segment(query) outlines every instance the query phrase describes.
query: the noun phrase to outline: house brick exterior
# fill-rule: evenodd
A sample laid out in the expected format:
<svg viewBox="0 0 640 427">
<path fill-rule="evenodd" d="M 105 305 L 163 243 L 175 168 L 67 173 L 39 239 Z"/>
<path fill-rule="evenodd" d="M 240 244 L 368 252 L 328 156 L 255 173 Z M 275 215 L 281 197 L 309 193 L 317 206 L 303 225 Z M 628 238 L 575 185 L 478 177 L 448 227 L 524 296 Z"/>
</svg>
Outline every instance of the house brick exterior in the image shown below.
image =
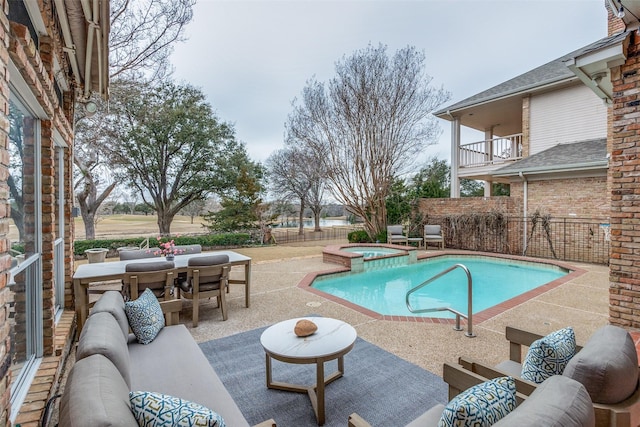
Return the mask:
<svg viewBox="0 0 640 427">
<path fill-rule="evenodd" d="M 40 11 L 47 33 L 39 32 L 37 41 L 33 39 L 29 27 L 9 20 L 10 7 L 21 6 L 20 2 L 0 0 L 0 129 L 0 427 L 12 424 L 11 412 L 18 413 L 15 423 L 24 426 L 37 426 L 46 402 L 56 391 L 56 382 L 64 360 L 62 348 L 69 352 L 69 340 L 74 323 L 73 311 L 69 310 L 59 322 L 55 321 L 56 311 L 54 246 L 56 239 L 64 238 L 64 300 L 56 303 L 69 309 L 73 309 L 72 280 L 73 263 L 72 248 L 73 224 L 71 216 L 72 199 L 73 120 L 75 104 L 75 80 L 69 75 L 64 76 L 69 84 L 66 91 L 58 86 L 54 74 L 55 63 L 66 73 L 71 68 L 66 54 L 54 2 L 50 0 L 40 0 L 29 5 Z M 8 182 L 10 174 L 10 98 L 16 94 L 28 98 L 28 102 L 38 105 L 38 126 L 30 129 L 25 126 L 24 149 L 26 153 L 23 168 L 26 173 L 22 187 L 22 196 L 26 199 L 24 219 L 28 237 L 24 242 L 28 251 L 39 253 L 40 271 L 39 291 L 41 308 L 38 315 L 41 326 L 41 367 L 21 408 L 11 408 L 11 383 L 17 370 L 12 365 L 17 355 L 24 354 L 26 346 L 23 324 L 29 313 L 25 300 L 26 273 L 16 274 L 10 287 L 12 261 L 9 238 L 11 219 L 10 192 Z M 65 195 L 64 214 L 60 214 L 59 187 Z M 38 208 L 33 208 L 35 199 L 40 199 Z M 56 338 L 63 330 L 65 339 Z M 17 73 L 9 71 L 10 66 L 16 67 Z M 19 80 L 19 90 L 15 84 Z"/>
<path fill-rule="evenodd" d="M 610 323 L 626 327 L 640 328 L 640 125 L 638 121 L 640 100 L 640 37 L 631 37 L 625 64 L 611 70 L 611 77 L 614 89 L 614 97 L 612 109 L 611 158 L 610 166 L 611 188 L 611 242 L 612 246 L 610 265 Z M 613 18 L 610 13 L 610 24 Z"/>
</svg>

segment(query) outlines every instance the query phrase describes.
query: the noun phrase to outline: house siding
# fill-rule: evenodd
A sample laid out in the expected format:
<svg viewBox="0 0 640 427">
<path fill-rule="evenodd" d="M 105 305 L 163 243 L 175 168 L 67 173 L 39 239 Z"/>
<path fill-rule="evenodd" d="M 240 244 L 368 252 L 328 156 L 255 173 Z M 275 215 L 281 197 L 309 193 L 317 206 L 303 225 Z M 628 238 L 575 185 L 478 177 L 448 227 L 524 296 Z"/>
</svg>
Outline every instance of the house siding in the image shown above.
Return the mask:
<svg viewBox="0 0 640 427">
<path fill-rule="evenodd" d="M 590 89 L 581 85 L 558 90 L 544 94 L 532 96 L 530 100 L 529 116 L 529 150 L 528 155 L 533 155 L 561 143 L 567 143 L 596 138 L 606 138 L 607 132 L 607 107 Z"/>
</svg>

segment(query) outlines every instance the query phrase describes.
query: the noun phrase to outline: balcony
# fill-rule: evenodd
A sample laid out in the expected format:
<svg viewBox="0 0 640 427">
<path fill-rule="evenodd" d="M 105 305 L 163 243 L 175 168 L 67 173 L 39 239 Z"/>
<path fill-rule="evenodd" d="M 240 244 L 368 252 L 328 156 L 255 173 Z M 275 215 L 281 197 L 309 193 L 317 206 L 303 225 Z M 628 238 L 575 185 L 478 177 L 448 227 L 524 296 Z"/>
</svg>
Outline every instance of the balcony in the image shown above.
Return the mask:
<svg viewBox="0 0 640 427">
<path fill-rule="evenodd" d="M 522 159 L 523 150 L 522 143 L 522 133 L 461 145 L 459 148 L 459 168 L 476 168 L 497 165 L 501 165 L 507 162 L 512 162 Z"/>
</svg>

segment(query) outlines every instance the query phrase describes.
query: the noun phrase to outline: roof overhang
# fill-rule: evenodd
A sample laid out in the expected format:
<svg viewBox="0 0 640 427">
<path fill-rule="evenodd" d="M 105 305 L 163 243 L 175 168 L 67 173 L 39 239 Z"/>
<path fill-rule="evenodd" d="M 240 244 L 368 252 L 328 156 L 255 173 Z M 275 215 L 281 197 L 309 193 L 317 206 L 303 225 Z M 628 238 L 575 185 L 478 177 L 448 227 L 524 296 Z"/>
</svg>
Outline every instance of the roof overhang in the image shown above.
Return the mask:
<svg viewBox="0 0 640 427">
<path fill-rule="evenodd" d="M 610 69 L 617 66 L 624 64 L 627 56 L 627 48 L 631 34 L 627 32 L 626 36 L 614 44 L 590 51 L 565 61 L 568 68 L 588 87 L 599 97 L 609 104 L 613 98 L 613 87 L 610 75 Z"/>
<path fill-rule="evenodd" d="M 493 173 L 493 177 L 514 177 L 523 175 L 530 176 L 542 176 L 557 175 L 562 177 L 569 176 L 575 177 L 578 176 L 591 176 L 606 175 L 608 168 L 608 160 L 603 161 L 576 163 L 562 167 L 554 166 L 531 167 L 529 168 L 513 169 L 501 172 L 499 169 Z"/>
<path fill-rule="evenodd" d="M 439 118 L 451 121 L 457 118 L 462 126 L 482 131 L 490 129 L 495 136 L 507 136 L 522 132 L 522 101 L 524 97 L 536 93 L 542 93 L 578 84 L 578 80 L 574 75 L 563 78 L 541 82 L 506 93 L 500 96 L 459 108 L 450 110 L 438 111 L 434 115 Z"/>
<path fill-rule="evenodd" d="M 81 89 L 79 97 L 82 101 L 90 98 L 92 92 L 98 93 L 103 99 L 108 99 L 109 75 L 109 63 L 108 58 L 109 50 L 110 12 L 109 0 L 54 0 L 63 36 L 64 50 L 68 55 L 70 60 L 72 71 Z"/>
</svg>

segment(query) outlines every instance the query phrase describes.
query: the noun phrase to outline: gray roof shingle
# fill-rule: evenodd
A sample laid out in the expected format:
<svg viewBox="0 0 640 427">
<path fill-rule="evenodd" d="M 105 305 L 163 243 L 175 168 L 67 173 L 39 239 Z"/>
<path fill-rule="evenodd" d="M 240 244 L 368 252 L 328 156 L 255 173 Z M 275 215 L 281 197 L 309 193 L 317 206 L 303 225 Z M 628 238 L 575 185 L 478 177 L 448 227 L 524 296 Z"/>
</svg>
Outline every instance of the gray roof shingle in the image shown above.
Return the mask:
<svg viewBox="0 0 640 427">
<path fill-rule="evenodd" d="M 571 143 L 560 144 L 503 167 L 495 171 L 493 175 L 507 175 L 516 174 L 519 172 L 545 171 L 549 172 L 569 169 L 573 169 L 601 167 L 607 168 L 607 149 L 606 138 L 600 138 Z"/>
<path fill-rule="evenodd" d="M 448 111 L 453 111 L 480 103 L 507 96 L 523 92 L 552 83 L 575 77 L 571 70 L 565 65 L 565 61 L 590 52 L 596 50 L 613 45 L 622 41 L 627 36 L 627 32 L 623 32 L 597 41 L 536 68 L 484 91 L 453 104 L 439 110 L 433 114 L 437 116 L 444 114 Z"/>
</svg>

